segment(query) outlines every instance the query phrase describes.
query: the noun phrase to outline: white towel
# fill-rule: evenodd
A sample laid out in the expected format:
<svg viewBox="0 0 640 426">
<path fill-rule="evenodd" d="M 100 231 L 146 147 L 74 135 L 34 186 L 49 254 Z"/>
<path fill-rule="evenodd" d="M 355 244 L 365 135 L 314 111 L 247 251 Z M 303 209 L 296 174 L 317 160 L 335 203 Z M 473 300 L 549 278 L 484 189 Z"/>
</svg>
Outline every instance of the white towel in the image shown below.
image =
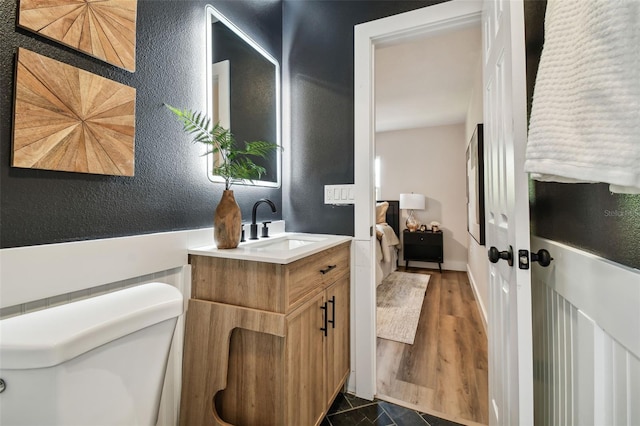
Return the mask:
<svg viewBox="0 0 640 426">
<path fill-rule="evenodd" d="M 525 164 L 525 169 L 534 179 L 564 182 L 608 182 L 612 190 L 620 192 L 640 193 L 640 2 L 633 0 L 549 0 L 545 20 L 545 39 L 534 91 Z"/>
</svg>

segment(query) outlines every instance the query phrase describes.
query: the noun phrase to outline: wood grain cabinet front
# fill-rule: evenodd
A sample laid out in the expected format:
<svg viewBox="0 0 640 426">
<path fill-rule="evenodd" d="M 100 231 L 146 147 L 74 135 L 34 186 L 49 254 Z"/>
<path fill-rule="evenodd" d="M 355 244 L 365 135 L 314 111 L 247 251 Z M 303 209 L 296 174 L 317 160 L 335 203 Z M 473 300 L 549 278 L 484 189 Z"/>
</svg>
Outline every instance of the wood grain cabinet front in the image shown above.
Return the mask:
<svg viewBox="0 0 640 426">
<path fill-rule="evenodd" d="M 350 371 L 350 313 L 350 243 L 345 243 L 287 265 L 242 261 L 202 256 L 191 256 L 192 272 L 192 296 L 186 318 L 180 422 L 181 426 L 218 425 L 310 426 L 320 424 L 337 393 L 342 389 Z M 229 267 L 227 274 L 219 267 Z"/>
<path fill-rule="evenodd" d="M 350 280 L 346 275 L 326 290 L 326 294 L 328 326 L 326 344 L 326 375 L 327 381 L 325 407 L 329 407 L 347 379 L 350 369 Z"/>
</svg>

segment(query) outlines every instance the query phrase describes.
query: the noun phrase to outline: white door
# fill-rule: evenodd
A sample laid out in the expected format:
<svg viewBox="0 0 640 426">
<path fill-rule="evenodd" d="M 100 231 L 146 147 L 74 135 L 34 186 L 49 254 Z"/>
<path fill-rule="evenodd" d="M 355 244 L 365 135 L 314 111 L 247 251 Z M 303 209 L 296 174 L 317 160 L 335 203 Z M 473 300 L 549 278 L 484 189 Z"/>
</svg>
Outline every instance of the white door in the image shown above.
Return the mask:
<svg viewBox="0 0 640 426">
<path fill-rule="evenodd" d="M 483 9 L 484 109 L 484 122 L 487 236 L 487 246 L 498 250 L 502 259 L 490 264 L 489 273 L 489 409 L 490 425 L 533 425 L 533 385 L 531 309 L 531 271 L 518 268 L 518 249 L 529 249 L 530 237 L 529 222 L 528 179 L 523 169 L 527 130 L 526 117 L 526 85 L 523 0 L 486 0 Z M 512 247 L 512 263 L 506 260 Z"/>
</svg>

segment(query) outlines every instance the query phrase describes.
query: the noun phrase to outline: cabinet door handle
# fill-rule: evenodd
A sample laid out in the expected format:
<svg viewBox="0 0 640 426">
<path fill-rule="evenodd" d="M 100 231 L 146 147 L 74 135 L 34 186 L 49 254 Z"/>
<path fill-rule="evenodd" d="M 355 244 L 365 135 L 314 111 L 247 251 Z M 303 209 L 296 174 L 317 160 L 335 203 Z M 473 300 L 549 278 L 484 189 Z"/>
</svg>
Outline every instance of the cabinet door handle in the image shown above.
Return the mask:
<svg viewBox="0 0 640 426">
<path fill-rule="evenodd" d="M 330 303 L 332 306 L 332 318 L 331 320 L 327 320 L 329 321 L 327 322 L 332 324 L 332 328 L 335 328 L 335 295 L 327 302 Z"/>
<path fill-rule="evenodd" d="M 336 268 L 338 266 L 334 264 L 335 265 L 328 265 L 327 268 L 323 269 L 320 270 L 320 271 L 323 275 Z"/>
<path fill-rule="evenodd" d="M 320 330 L 324 332 L 324 336 L 326 337 L 327 336 L 328 326 L 327 307 L 327 302 L 325 302 L 320 308 L 323 312 L 323 319 L 324 327 L 321 327 Z"/>
</svg>

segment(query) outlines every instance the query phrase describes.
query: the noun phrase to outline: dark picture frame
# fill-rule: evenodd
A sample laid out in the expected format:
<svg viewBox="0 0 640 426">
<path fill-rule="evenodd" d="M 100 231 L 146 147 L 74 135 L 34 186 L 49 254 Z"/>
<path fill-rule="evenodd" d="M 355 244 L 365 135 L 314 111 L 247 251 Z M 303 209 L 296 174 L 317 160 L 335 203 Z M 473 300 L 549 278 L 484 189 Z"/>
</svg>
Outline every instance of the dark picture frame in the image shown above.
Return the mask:
<svg viewBox="0 0 640 426">
<path fill-rule="evenodd" d="M 484 180 L 484 157 L 483 124 L 477 124 L 466 151 L 466 157 L 467 207 L 468 219 L 467 228 L 470 235 L 481 245 L 485 245 L 485 213 Z"/>
</svg>

